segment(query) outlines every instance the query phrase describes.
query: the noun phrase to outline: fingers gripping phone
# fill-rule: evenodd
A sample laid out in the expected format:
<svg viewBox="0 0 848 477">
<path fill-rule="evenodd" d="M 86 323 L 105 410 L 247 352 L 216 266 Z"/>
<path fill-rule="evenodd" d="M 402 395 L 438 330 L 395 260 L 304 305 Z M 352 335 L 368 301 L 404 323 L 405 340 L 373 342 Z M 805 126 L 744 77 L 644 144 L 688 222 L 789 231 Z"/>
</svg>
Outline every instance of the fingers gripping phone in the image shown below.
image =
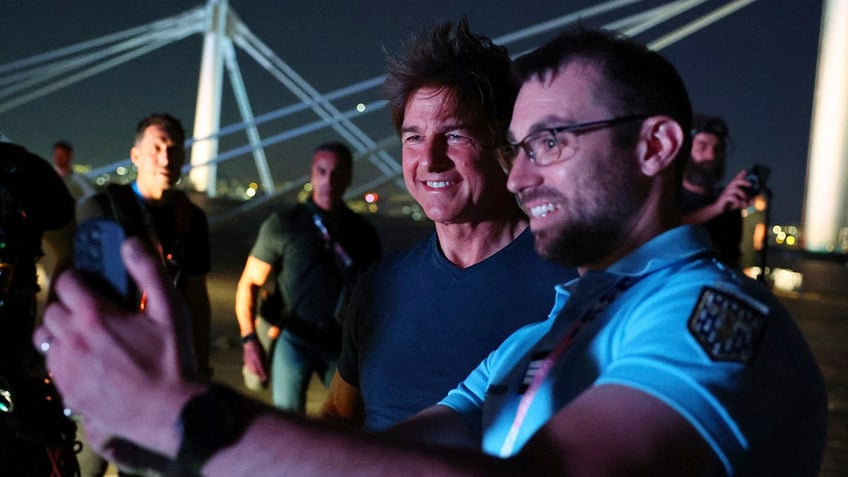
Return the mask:
<svg viewBox="0 0 848 477">
<path fill-rule="evenodd" d="M 764 190 L 770 174 L 770 168 L 762 164 L 755 164 L 750 168 L 748 170 L 744 179 L 752 185 L 745 190 L 748 199 L 751 199 L 759 194 Z"/>
<path fill-rule="evenodd" d="M 75 268 L 84 274 L 95 287 L 104 295 L 112 299 L 129 310 L 134 311 L 143 309 L 143 293 L 128 273 L 122 259 L 120 252 L 121 245 L 128 235 L 136 236 L 134 231 L 127 232 L 120 222 L 111 219 L 93 218 L 83 222 L 78 226 L 74 240 L 74 250 Z M 179 345 L 180 362 L 184 375 L 194 380 L 198 375 L 198 368 L 193 349 L 190 318 L 185 314 L 186 320 L 178 321 L 174 326 Z"/>
<path fill-rule="evenodd" d="M 141 292 L 126 270 L 120 252 L 120 248 L 126 236 L 123 226 L 115 220 L 99 218 L 85 220 L 79 225 L 74 238 L 74 254 L 75 268 L 80 271 L 105 295 L 130 309 L 139 309 L 141 301 Z"/>
</svg>

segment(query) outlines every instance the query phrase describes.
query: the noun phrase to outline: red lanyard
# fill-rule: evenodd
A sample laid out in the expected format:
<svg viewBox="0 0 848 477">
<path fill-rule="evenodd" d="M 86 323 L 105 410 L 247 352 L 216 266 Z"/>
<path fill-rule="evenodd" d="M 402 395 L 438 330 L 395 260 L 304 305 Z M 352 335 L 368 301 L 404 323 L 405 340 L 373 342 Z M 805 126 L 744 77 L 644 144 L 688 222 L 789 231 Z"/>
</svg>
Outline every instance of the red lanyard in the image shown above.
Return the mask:
<svg viewBox="0 0 848 477">
<path fill-rule="evenodd" d="M 574 322 L 566 334 L 545 358 L 537 370 L 530 385 L 523 395 L 518 407 L 515 417 L 500 452 L 500 456 L 505 458 L 512 455 L 519 432 L 529 409 L 542 383 L 558 360 L 573 344 L 577 335 L 584 326 L 590 323 L 622 293 L 636 283 L 640 277 L 626 277 L 620 281 L 604 295 L 578 320 Z"/>
</svg>

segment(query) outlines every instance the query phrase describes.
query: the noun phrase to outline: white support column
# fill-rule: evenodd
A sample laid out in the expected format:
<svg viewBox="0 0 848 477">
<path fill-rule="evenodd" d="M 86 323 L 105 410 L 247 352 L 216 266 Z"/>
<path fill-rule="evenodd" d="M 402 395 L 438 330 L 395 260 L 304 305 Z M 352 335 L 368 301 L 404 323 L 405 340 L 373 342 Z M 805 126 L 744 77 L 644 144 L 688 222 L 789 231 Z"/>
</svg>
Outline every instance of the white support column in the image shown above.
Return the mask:
<svg viewBox="0 0 848 477">
<path fill-rule="evenodd" d="M 217 165 L 208 162 L 216 157 L 218 152 L 218 141 L 217 134 L 220 124 L 220 112 L 223 72 L 223 45 L 226 33 L 228 10 L 227 0 L 209 0 L 207 7 L 210 27 L 205 34 L 199 78 L 196 110 L 193 135 L 196 140 L 192 146 L 190 161 L 193 167 L 190 172 L 189 181 L 196 190 L 205 192 L 211 197 L 216 196 L 216 187 Z"/>
<path fill-rule="evenodd" d="M 242 119 L 245 124 L 245 129 L 251 148 L 263 188 L 264 193 L 273 194 L 276 190 L 258 130 L 255 124 L 255 120 L 236 58 L 232 41 L 227 40 L 225 44 L 225 58 L 231 84 Z"/>
<path fill-rule="evenodd" d="M 848 216 L 846 212 L 848 193 L 848 104 L 848 27 L 848 0 L 826 0 L 824 4 L 812 121 L 812 126 L 803 219 L 804 246 L 807 250 L 821 252 L 837 251 L 839 229 L 848 225 Z"/>
</svg>

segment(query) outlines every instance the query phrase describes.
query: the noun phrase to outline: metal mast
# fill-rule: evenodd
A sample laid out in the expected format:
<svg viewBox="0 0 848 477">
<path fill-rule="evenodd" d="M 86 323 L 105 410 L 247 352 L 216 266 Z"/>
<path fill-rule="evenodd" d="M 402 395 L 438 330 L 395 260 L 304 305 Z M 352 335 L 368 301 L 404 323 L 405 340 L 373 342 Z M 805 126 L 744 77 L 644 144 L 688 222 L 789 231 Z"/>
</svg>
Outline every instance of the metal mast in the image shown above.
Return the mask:
<svg viewBox="0 0 848 477">
<path fill-rule="evenodd" d="M 216 194 L 216 185 L 217 165 L 209 161 L 218 155 L 218 141 L 217 134 L 220 123 L 221 96 L 223 75 L 223 55 L 228 13 L 228 4 L 226 0 L 209 0 L 207 7 L 207 15 L 208 27 L 205 34 L 199 78 L 193 137 L 196 139 L 191 148 L 191 170 L 189 176 L 190 183 L 196 190 L 205 192 L 213 198 Z"/>
<path fill-rule="evenodd" d="M 848 2 L 841 0 L 826 0 L 823 6 L 819 55 L 816 79 L 809 158 L 803 218 L 805 239 L 804 246 L 808 251 L 831 252 L 836 251 L 840 227 L 848 222 L 848 148 L 848 134 L 845 129 L 848 124 L 848 28 Z"/>
</svg>

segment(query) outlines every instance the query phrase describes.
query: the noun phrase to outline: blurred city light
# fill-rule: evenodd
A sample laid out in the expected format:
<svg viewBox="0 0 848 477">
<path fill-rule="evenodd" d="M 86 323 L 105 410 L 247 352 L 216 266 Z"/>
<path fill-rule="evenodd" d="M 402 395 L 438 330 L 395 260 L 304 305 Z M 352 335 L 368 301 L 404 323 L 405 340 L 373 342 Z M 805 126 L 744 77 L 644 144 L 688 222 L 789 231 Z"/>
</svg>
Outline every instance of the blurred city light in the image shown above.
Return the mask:
<svg viewBox="0 0 848 477">
<path fill-rule="evenodd" d="M 782 291 L 791 292 L 800 291 L 803 284 L 803 277 L 802 273 L 787 269 L 781 268 L 775 268 L 771 273 L 770 277 L 774 288 Z"/>
</svg>

